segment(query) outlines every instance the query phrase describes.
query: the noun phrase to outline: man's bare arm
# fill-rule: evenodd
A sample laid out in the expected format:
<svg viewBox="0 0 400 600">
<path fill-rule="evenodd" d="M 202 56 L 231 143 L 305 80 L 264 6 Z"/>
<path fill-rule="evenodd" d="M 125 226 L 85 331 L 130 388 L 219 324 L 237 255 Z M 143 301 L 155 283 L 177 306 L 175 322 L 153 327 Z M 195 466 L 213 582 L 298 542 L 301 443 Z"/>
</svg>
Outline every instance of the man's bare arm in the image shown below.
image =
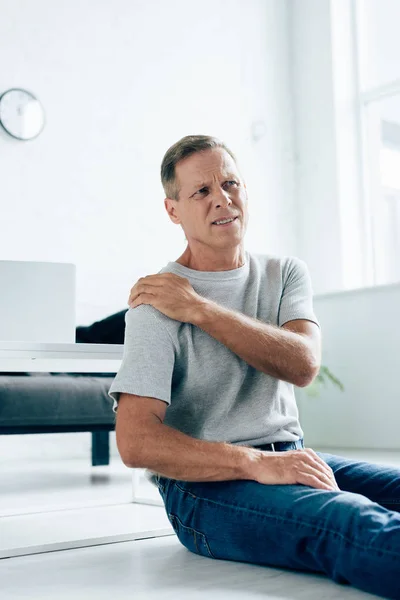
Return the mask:
<svg viewBox="0 0 400 600">
<path fill-rule="evenodd" d="M 206 300 L 193 314 L 192 323 L 199 327 L 218 340 L 249 364 L 258 370 L 277 378 L 290 382 L 297 386 L 302 387 L 309 385 L 317 374 L 319 369 L 319 352 L 315 343 L 306 336 L 282 327 L 278 327 L 265 323 L 241 313 L 226 308 L 212 301 Z M 307 321 L 308 326 L 315 329 L 314 335 L 316 339 L 319 335 L 319 329 L 317 325 Z"/>
<path fill-rule="evenodd" d="M 253 459 L 259 455 L 259 451 L 249 448 L 221 442 L 212 442 L 196 439 L 168 426 L 163 423 L 168 404 L 160 399 L 124 393 L 120 393 L 116 421 L 116 439 L 119 452 L 124 463 L 129 467 L 148 468 L 170 478 L 191 481 L 214 481 L 230 479 L 250 479 L 249 468 Z"/>
<path fill-rule="evenodd" d="M 218 481 L 242 479 L 253 479 L 252 470 L 252 465 L 260 455 L 260 451 L 255 449 L 222 442 L 212 442 L 193 438 L 164 424 L 160 424 L 148 430 L 141 430 L 142 441 L 140 448 L 133 456 L 133 460 L 126 464 L 131 467 L 147 468 L 171 479 L 190 481 Z"/>
<path fill-rule="evenodd" d="M 204 482 L 236 480 L 253 480 L 265 484 L 289 484 L 300 483 L 324 489 L 338 489 L 331 470 L 313 450 L 277 452 L 266 452 L 250 447 L 195 439 L 162 423 L 166 409 L 166 404 L 160 400 L 127 394 L 121 394 L 117 411 L 116 432 L 117 446 L 124 464 L 132 468 L 146 468 L 168 478 L 176 480 Z"/>
</svg>

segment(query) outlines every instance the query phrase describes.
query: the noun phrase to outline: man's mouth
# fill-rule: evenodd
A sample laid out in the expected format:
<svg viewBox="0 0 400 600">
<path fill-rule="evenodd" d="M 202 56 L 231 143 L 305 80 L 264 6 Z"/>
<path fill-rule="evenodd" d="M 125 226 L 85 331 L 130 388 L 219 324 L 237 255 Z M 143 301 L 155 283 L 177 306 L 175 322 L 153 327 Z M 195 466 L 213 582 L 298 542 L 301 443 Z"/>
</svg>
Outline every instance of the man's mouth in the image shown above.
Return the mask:
<svg viewBox="0 0 400 600">
<path fill-rule="evenodd" d="M 216 225 L 220 227 L 224 227 L 234 224 L 232 223 L 238 219 L 238 216 L 227 219 L 223 219 L 215 221 L 212 224 Z"/>
</svg>

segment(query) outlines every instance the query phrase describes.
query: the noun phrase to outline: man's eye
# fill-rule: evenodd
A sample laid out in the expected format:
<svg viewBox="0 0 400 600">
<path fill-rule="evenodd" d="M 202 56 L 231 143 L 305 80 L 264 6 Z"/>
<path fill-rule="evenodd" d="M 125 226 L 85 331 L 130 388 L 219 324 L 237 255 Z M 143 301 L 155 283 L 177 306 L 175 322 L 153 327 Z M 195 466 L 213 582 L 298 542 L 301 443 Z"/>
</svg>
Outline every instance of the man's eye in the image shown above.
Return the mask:
<svg viewBox="0 0 400 600">
<path fill-rule="evenodd" d="M 235 181 L 233 180 L 229 180 L 231 181 L 225 182 L 229 185 L 237 185 L 239 184 Z"/>
<path fill-rule="evenodd" d="M 207 190 L 207 188 L 200 188 L 202 189 L 198 190 L 198 193 L 205 193 Z"/>
</svg>

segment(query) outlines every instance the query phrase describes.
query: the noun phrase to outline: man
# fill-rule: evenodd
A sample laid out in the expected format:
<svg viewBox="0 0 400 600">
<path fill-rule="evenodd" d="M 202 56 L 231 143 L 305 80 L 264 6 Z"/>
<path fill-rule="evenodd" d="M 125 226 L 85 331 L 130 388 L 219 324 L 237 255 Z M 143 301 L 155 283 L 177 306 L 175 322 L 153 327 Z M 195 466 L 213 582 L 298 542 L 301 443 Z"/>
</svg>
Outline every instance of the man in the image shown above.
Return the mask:
<svg viewBox="0 0 400 600">
<path fill-rule="evenodd" d="M 140 278 L 131 291 L 127 313 L 123 361 L 109 392 L 115 403 L 117 446 L 126 466 L 146 468 L 160 492 L 171 523 L 180 541 L 191 551 L 209 557 L 325 573 L 337 582 L 349 583 L 363 590 L 391 598 L 400 598 L 400 498 L 400 470 L 354 461 L 305 448 L 293 388 L 310 384 L 318 372 L 320 361 L 320 329 L 312 308 L 312 289 L 306 265 L 298 258 L 251 254 L 244 249 L 244 236 L 248 221 L 248 200 L 246 187 L 231 151 L 219 140 L 206 136 L 187 136 L 172 146 L 163 158 L 161 177 L 166 196 L 165 207 L 172 222 L 183 227 L 188 246 L 176 262 L 169 262 L 159 273 Z"/>
</svg>

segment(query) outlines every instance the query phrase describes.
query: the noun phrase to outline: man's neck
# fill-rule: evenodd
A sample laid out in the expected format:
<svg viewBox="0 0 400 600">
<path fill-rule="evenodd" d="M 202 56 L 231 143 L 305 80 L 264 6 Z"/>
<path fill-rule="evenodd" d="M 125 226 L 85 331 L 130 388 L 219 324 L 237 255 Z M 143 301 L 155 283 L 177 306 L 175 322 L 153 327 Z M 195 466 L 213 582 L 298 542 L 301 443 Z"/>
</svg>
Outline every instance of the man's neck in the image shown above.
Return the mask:
<svg viewBox="0 0 400 600">
<path fill-rule="evenodd" d="M 189 247 L 185 251 L 175 262 L 190 269 L 201 271 L 224 271 L 233 270 L 239 268 L 245 264 L 245 252 L 242 247 L 236 250 L 234 254 L 230 256 L 219 254 L 212 256 L 194 256 Z"/>
</svg>

